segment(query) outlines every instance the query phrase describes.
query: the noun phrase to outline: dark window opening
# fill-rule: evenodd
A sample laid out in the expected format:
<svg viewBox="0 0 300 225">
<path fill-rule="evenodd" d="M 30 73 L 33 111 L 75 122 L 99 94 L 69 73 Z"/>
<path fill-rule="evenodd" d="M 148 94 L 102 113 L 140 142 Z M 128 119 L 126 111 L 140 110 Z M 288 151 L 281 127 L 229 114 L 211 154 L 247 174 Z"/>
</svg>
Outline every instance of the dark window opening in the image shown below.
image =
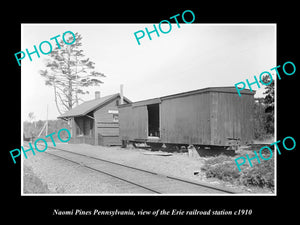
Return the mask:
<svg viewBox="0 0 300 225">
<path fill-rule="evenodd" d="M 93 120 L 89 118 L 79 117 L 80 118 L 75 118 L 76 128 L 76 135 L 79 136 L 87 136 L 92 135 L 93 125 Z"/>
<path fill-rule="evenodd" d="M 83 136 L 83 122 L 82 118 L 75 118 L 76 128 L 76 135 L 79 136 Z"/>
<path fill-rule="evenodd" d="M 148 136 L 160 137 L 160 127 L 159 110 L 159 104 L 152 104 L 154 105 L 149 105 L 147 106 L 148 114 Z"/>
</svg>

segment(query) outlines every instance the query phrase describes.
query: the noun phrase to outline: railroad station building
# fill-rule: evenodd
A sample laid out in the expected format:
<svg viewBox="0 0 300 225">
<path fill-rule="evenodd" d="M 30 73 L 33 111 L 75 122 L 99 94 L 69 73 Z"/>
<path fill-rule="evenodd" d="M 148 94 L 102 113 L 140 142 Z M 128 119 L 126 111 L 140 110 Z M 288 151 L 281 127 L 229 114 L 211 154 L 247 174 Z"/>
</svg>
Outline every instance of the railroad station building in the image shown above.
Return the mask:
<svg viewBox="0 0 300 225">
<path fill-rule="evenodd" d="M 94 145 L 120 145 L 121 143 L 119 135 L 119 119 L 118 106 L 123 103 L 126 104 L 131 102 L 130 100 L 118 93 L 102 97 L 100 97 L 100 92 L 96 90 L 95 95 L 95 99 L 85 102 L 75 107 L 58 117 L 58 118 L 70 121 L 72 137 L 69 143 L 84 143 Z"/>
</svg>

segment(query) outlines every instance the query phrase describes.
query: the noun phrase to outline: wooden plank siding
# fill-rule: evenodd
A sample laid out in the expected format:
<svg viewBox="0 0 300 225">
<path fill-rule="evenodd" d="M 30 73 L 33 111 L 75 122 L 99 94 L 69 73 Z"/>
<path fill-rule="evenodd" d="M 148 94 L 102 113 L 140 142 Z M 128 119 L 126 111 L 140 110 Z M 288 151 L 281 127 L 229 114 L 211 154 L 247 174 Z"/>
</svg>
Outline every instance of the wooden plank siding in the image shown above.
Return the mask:
<svg viewBox="0 0 300 225">
<path fill-rule="evenodd" d="M 94 137 L 95 132 L 94 125 L 94 121 L 90 118 L 86 116 L 82 116 L 84 117 L 74 117 L 71 119 L 72 133 L 72 137 L 70 141 L 70 143 L 75 143 L 73 144 L 81 143 L 92 144 L 93 146 L 95 142 Z"/>
<path fill-rule="evenodd" d="M 133 107 L 132 109 L 133 123 L 133 127 L 137 129 L 135 129 L 133 131 L 134 139 L 147 139 L 148 135 L 148 115 L 147 106 L 140 106 L 138 107 Z"/>
<path fill-rule="evenodd" d="M 120 134 L 120 138 L 123 140 L 133 140 L 134 136 L 135 127 L 133 127 L 133 120 L 132 111 L 132 107 L 131 105 L 127 105 L 125 106 L 120 106 L 119 109 L 119 118 Z"/>
<path fill-rule="evenodd" d="M 148 114 L 147 105 L 155 103 L 159 105 L 160 137 L 158 141 L 162 143 L 187 144 L 209 145 L 228 146 L 230 140 L 227 138 L 240 138 L 242 144 L 252 143 L 253 137 L 253 118 L 254 93 L 250 93 L 247 89 L 243 92 L 240 98 L 233 87 L 223 88 L 210 88 L 189 92 L 163 97 L 139 102 L 121 106 L 119 107 L 120 129 L 120 136 L 122 140 L 129 140 L 134 141 L 139 139 L 151 141 L 148 137 Z"/>
<path fill-rule="evenodd" d="M 119 136 L 119 123 L 114 121 L 113 118 L 113 113 L 109 113 L 109 110 L 113 110 L 117 111 L 118 109 L 117 103 L 119 100 L 119 98 L 112 101 L 111 101 L 106 104 L 95 110 L 93 116 L 95 120 L 96 128 L 95 137 L 95 144 L 102 145 L 114 145 L 121 144 L 121 142 Z"/>
<path fill-rule="evenodd" d="M 62 119 L 71 120 L 71 129 L 72 137 L 70 142 L 75 143 L 87 143 L 95 145 L 122 145 L 119 136 L 119 119 L 118 106 L 120 102 L 121 96 L 119 93 L 117 93 L 99 98 L 101 97 L 96 96 L 96 98 L 85 102 L 64 113 L 64 114 L 58 117 Z M 132 102 L 124 96 L 123 97 L 125 105 Z"/>
<path fill-rule="evenodd" d="M 142 106 L 134 107 L 131 105 L 129 105 L 124 107 L 124 106 L 119 107 L 119 124 L 121 129 L 120 130 L 120 136 L 122 140 L 146 140 L 148 136 L 148 115 L 147 106 Z"/>
<path fill-rule="evenodd" d="M 252 95 L 244 95 L 241 97 L 233 93 L 212 92 L 211 95 L 212 99 L 211 104 L 211 129 L 212 133 L 211 138 L 211 145 L 226 145 L 228 140 L 227 138 L 241 138 L 242 144 L 246 144 L 251 142 L 253 138 L 253 125 L 252 120 L 253 105 L 254 103 Z"/>
<path fill-rule="evenodd" d="M 162 142 L 169 143 L 206 144 L 210 144 L 210 134 L 209 111 L 210 113 L 209 104 L 209 93 L 204 93 L 202 94 L 190 95 L 188 96 L 162 100 L 161 109 L 161 138 Z"/>
</svg>

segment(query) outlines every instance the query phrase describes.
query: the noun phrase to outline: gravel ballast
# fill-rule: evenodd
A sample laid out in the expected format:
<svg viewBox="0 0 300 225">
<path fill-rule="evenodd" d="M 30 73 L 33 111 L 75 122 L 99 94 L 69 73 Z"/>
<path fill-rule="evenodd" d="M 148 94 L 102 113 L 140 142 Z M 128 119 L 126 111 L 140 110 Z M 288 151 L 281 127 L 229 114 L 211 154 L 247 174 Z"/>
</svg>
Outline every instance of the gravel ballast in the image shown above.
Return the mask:
<svg viewBox="0 0 300 225">
<path fill-rule="evenodd" d="M 24 165 L 31 168 L 32 172 L 47 186 L 51 194 L 116 194 L 114 193 L 122 194 L 143 193 L 141 191 L 129 186 L 123 182 L 110 179 L 105 175 L 97 173 L 79 165 L 64 160 L 48 154 L 46 152 L 50 153 L 52 149 L 48 148 L 45 153 L 41 152 L 37 152 L 35 156 L 31 155 L 27 159 L 23 159 Z M 165 175 L 173 176 L 196 181 L 206 182 L 212 184 L 222 185 L 222 182 L 209 182 L 204 176 L 200 169 L 206 158 L 198 159 L 188 157 L 187 153 L 175 153 L 171 155 L 164 155 L 148 154 L 149 150 L 130 148 L 95 146 L 84 144 L 57 144 L 57 147 L 69 151 L 84 154 L 119 163 Z M 193 175 L 196 171 L 197 176 Z M 48 146 L 52 146 L 50 142 Z"/>
</svg>

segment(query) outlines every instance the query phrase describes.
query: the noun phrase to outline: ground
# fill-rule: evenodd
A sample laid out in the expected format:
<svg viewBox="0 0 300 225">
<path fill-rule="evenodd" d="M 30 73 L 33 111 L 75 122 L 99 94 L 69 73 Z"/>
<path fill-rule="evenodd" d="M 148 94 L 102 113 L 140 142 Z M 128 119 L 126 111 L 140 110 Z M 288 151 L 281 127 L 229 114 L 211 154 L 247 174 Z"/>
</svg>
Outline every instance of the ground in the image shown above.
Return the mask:
<svg viewBox="0 0 300 225">
<path fill-rule="evenodd" d="M 63 160 L 42 152 L 37 152 L 35 156 L 31 155 L 27 159 L 23 159 L 24 169 L 24 193 L 66 193 L 70 194 L 85 193 L 97 194 L 106 193 L 125 193 L 122 189 L 122 184 L 112 184 L 104 179 L 100 174 L 90 171 L 85 168 Z M 194 158 L 189 157 L 187 153 L 174 153 L 170 156 L 161 156 L 145 154 L 150 152 L 148 150 L 131 148 L 111 147 L 95 146 L 84 144 L 57 144 L 57 147 L 76 152 L 87 154 L 116 162 L 166 175 L 180 177 L 186 179 L 205 182 L 235 189 L 237 187 L 217 179 L 207 179 L 201 168 L 210 157 Z M 245 193 L 270 193 L 269 190 L 239 186 L 237 188 Z M 232 163 L 235 163 L 233 156 Z M 46 150 L 51 152 L 51 149 Z"/>
</svg>

